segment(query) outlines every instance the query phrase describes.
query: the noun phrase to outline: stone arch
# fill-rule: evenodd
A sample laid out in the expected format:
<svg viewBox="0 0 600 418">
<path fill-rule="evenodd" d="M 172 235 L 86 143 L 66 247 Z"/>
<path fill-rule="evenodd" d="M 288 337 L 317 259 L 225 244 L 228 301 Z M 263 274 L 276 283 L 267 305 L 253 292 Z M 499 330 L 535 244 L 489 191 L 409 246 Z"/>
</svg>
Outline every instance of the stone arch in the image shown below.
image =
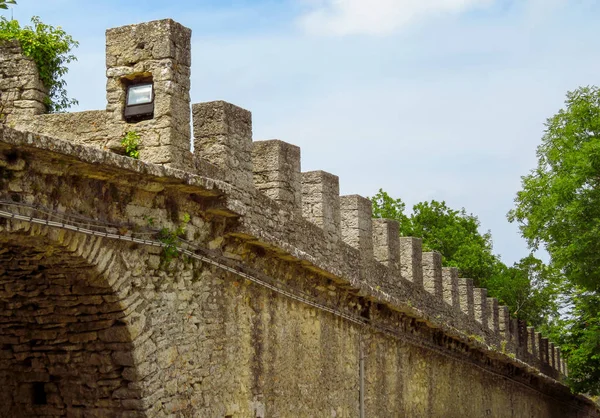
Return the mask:
<svg viewBox="0 0 600 418">
<path fill-rule="evenodd" d="M 0 405 L 0 417 L 68 416 L 73 417 L 146 417 L 136 364 L 135 340 L 141 332 L 134 322 L 136 316 L 130 312 L 135 299 L 126 294 L 128 287 L 122 277 L 118 254 L 118 244 L 109 240 L 12 220 L 0 224 Z"/>
</svg>

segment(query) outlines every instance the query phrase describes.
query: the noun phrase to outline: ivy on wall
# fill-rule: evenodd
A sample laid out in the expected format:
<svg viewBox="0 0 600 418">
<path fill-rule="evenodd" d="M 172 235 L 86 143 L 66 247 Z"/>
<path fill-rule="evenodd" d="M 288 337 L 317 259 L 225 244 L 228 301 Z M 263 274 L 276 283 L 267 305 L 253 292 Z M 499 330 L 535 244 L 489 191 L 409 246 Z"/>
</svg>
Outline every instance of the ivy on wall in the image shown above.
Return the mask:
<svg viewBox="0 0 600 418">
<path fill-rule="evenodd" d="M 24 54 L 34 60 L 37 66 L 41 80 L 48 92 L 48 98 L 45 104 L 49 113 L 61 112 L 78 103 L 76 99 L 68 98 L 66 90 L 66 83 L 63 77 L 68 71 L 67 64 L 77 59 L 70 53 L 73 48 L 79 46 L 77 42 L 60 27 L 55 27 L 47 25 L 40 21 L 39 17 L 34 16 L 31 20 L 32 26 L 21 27 L 18 21 L 0 18 L 0 42 L 15 40 L 19 41 Z"/>
</svg>

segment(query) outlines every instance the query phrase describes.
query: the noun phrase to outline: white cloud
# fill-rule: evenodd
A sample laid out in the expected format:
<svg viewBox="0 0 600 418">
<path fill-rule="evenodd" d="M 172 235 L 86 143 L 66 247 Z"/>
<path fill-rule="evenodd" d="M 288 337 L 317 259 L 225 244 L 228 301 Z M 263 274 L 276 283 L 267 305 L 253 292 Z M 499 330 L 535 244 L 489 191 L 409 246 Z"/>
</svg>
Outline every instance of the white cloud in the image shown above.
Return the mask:
<svg viewBox="0 0 600 418">
<path fill-rule="evenodd" d="M 479 7 L 489 6 L 495 0 L 323 0 L 319 1 L 309 1 L 309 11 L 298 19 L 300 24 L 307 32 L 315 34 L 340 35 L 356 34 L 386 35 L 425 19 L 442 15 L 458 14 Z"/>
</svg>

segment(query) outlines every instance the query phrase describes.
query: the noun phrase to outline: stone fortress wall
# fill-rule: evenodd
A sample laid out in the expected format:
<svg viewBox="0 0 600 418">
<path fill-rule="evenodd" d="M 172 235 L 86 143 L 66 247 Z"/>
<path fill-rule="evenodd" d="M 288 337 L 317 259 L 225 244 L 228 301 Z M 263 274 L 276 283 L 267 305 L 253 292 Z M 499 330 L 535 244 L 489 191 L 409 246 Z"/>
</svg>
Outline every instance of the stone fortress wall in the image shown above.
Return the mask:
<svg viewBox="0 0 600 418">
<path fill-rule="evenodd" d="M 422 253 L 420 238 L 399 237 L 396 221 L 372 218 L 371 201 L 358 195 L 339 196 L 339 177 L 322 171 L 301 172 L 300 148 L 278 140 L 253 142 L 251 113 L 223 101 L 189 105 L 190 30 L 169 19 L 107 30 L 107 110 L 61 114 L 43 114 L 43 90 L 34 77 L 20 77 L 19 67 L 34 75 L 35 65 L 13 44 L 0 47 L 0 90 L 8 116 L 0 137 L 4 178 L 0 192 L 0 207 L 34 216 L 28 204 L 128 226 L 129 231 L 148 226 L 149 216 L 158 224 L 173 227 L 189 213 L 188 239 L 222 265 L 215 267 L 196 259 L 174 262 L 170 268 L 160 267 L 160 250 L 102 238 L 82 241 L 74 231 L 59 235 L 49 227 L 35 227 L 22 220 L 9 220 L 2 234 L 0 300 L 5 303 L 3 316 L 19 319 L 19 326 L 0 325 L 0 380 L 6 387 L 4 403 L 33 412 L 51 409 L 56 416 L 93 410 L 97 415 L 152 416 L 442 416 L 599 416 L 587 399 L 572 395 L 560 382 L 567 373 L 559 348 L 532 328 L 509 317 L 508 309 L 451 268 L 443 268 L 439 253 Z M 122 118 L 127 84 L 138 77 L 151 78 L 155 91 L 154 118 L 129 124 Z M 50 333 L 39 320 L 41 336 L 27 338 L 20 332 L 32 316 L 20 298 L 29 296 L 37 306 L 51 308 L 57 295 L 74 302 L 66 314 L 47 320 L 54 325 Z M 89 377 L 90 394 L 82 393 L 55 377 L 57 356 L 67 350 L 76 361 L 63 362 L 64 374 L 77 380 L 82 373 Z M 128 129 L 141 134 L 140 162 L 122 156 L 119 140 Z M 19 292 L 20 280 L 34 277 L 46 284 L 58 277 L 63 290 Z M 59 353 L 36 355 L 39 341 L 60 345 L 71 343 Z M 190 112 L 193 126 L 194 153 L 190 152 Z M 33 374 L 23 381 L 13 370 Z M 79 324 L 87 316 L 94 327 Z"/>
</svg>

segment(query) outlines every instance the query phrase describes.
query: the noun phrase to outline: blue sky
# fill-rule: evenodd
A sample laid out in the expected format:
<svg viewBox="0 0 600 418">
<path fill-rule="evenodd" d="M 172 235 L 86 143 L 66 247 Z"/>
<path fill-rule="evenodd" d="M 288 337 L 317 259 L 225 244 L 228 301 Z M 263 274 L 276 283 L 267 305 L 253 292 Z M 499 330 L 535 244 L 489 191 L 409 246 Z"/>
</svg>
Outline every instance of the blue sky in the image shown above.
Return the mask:
<svg viewBox="0 0 600 418">
<path fill-rule="evenodd" d="M 69 94 L 81 102 L 76 111 L 105 107 L 104 29 L 169 16 L 193 30 L 192 102 L 223 99 L 253 111 L 254 140 L 277 138 L 302 147 L 302 171 L 321 169 L 339 175 L 342 194 L 374 195 L 380 187 L 411 205 L 424 200 L 444 200 L 453 208 L 464 208 L 480 217 L 482 230 L 492 230 L 495 251 L 508 264 L 528 254 L 516 226 L 508 223 L 505 216 L 520 186 L 520 177 L 536 166 L 535 150 L 540 141 L 545 120 L 561 108 L 566 91 L 600 82 L 600 2 L 593 0 L 313 0 L 163 1 L 19 0 L 13 16 L 22 22 L 37 14 L 44 22 L 62 27 L 81 43 L 75 52 L 79 60 L 71 65 L 67 78 Z"/>
</svg>

